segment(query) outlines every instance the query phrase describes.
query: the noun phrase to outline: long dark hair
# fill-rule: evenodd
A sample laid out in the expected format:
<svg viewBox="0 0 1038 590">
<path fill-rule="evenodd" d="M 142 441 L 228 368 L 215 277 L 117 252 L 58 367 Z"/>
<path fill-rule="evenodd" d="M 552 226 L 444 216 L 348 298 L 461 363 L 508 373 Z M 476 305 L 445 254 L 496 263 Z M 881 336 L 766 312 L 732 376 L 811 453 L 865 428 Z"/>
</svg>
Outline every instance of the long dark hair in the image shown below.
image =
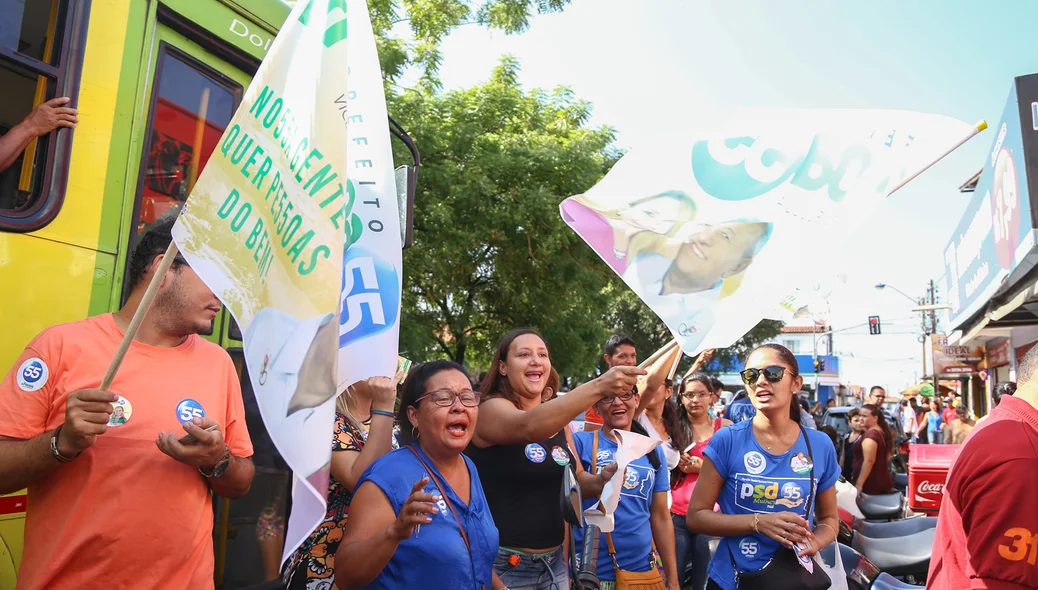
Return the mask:
<svg viewBox="0 0 1038 590">
<path fill-rule="evenodd" d="M 510 347 L 513 341 L 520 336 L 529 334 L 538 337 L 545 345 L 548 351 L 549 362 L 551 358 L 551 350 L 543 336 L 537 331 L 531 328 L 518 328 L 504 335 L 499 342 L 495 354 L 488 370 L 479 387 L 482 394 L 482 401 L 495 397 L 502 397 L 513 403 L 517 408 L 521 408 L 519 395 L 513 391 L 506 375 L 502 375 L 499 369 L 499 365 L 507 360 Z M 553 365 L 548 376 L 544 392 L 551 391 L 551 395 L 542 395 L 542 402 L 553 398 L 559 392 L 560 378 Z"/>
<path fill-rule="evenodd" d="M 692 442 L 694 438 L 694 434 L 692 428 L 691 418 L 684 404 L 680 402 L 677 406 L 677 420 L 681 434 L 680 446 L 674 443 L 675 448 L 682 450 Z M 687 385 L 692 382 L 698 382 L 706 387 L 708 391 L 713 391 L 711 377 L 703 373 L 694 373 L 683 380 L 679 388 L 679 395 L 684 394 L 687 390 Z M 672 436 L 672 440 L 676 440 L 676 437 Z"/>
<path fill-rule="evenodd" d="M 772 350 L 779 356 L 781 361 L 787 365 L 787 369 L 793 378 L 799 376 L 798 365 L 795 355 L 787 348 L 781 345 L 773 343 L 766 343 L 755 348 L 747 357 L 747 359 L 758 351 L 766 349 Z M 799 424 L 801 419 L 801 411 L 800 398 L 798 392 L 793 392 L 790 406 L 790 419 Z"/>
<path fill-rule="evenodd" d="M 878 425 L 881 426 L 888 456 L 894 448 L 893 441 L 893 432 L 886 420 L 885 414 L 878 405 L 872 404 L 864 404 L 861 408 L 869 411 L 871 415 L 876 417 Z"/>
<path fill-rule="evenodd" d="M 417 401 L 425 392 L 426 385 L 429 379 L 440 372 L 448 370 L 455 370 L 461 372 L 471 383 L 471 377 L 461 365 L 453 361 L 447 360 L 438 360 L 418 365 L 412 368 L 402 385 L 401 402 L 397 414 L 396 420 L 400 427 L 398 437 L 401 445 L 405 445 L 416 441 L 407 413 L 408 407 L 417 407 Z"/>
</svg>

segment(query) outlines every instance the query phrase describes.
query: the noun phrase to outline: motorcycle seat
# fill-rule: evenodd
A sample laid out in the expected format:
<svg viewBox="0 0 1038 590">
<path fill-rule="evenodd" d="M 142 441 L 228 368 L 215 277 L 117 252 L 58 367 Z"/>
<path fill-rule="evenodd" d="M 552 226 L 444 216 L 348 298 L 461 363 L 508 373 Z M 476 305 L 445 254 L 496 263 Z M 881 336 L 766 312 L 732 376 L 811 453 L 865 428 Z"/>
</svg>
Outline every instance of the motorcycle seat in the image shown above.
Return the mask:
<svg viewBox="0 0 1038 590">
<path fill-rule="evenodd" d="M 870 538 L 891 538 L 914 534 L 937 526 L 937 517 L 917 517 L 886 522 L 856 521 L 853 527 L 857 534 Z"/>
<path fill-rule="evenodd" d="M 899 492 L 894 492 L 889 494 L 877 494 L 873 495 L 860 493 L 857 499 L 857 504 L 863 514 L 869 519 L 889 519 L 896 518 L 902 515 L 903 511 L 903 504 L 904 496 Z"/>
<path fill-rule="evenodd" d="M 893 482 L 895 486 L 900 489 L 906 489 L 908 485 L 908 474 L 904 473 L 893 473 Z"/>
<path fill-rule="evenodd" d="M 865 555 L 878 569 L 893 575 L 921 574 L 925 575 L 928 569 L 934 540 L 935 528 L 896 538 L 881 538 L 875 539 L 856 534 L 852 544 L 853 548 Z"/>
<path fill-rule="evenodd" d="M 886 573 L 882 573 L 872 582 L 871 590 L 924 590 L 924 586 L 911 585 L 897 579 Z"/>
</svg>

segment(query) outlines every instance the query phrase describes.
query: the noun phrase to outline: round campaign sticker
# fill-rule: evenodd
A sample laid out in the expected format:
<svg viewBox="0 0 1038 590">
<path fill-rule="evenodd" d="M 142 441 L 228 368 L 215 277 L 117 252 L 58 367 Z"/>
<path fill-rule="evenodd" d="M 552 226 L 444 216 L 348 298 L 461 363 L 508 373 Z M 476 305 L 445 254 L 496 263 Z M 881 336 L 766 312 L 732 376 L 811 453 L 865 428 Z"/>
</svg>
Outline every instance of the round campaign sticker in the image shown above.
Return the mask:
<svg viewBox="0 0 1038 590">
<path fill-rule="evenodd" d="M 790 460 L 790 466 L 793 471 L 798 474 L 806 474 L 810 472 L 813 464 L 809 456 L 806 453 L 798 452 L 793 454 Z"/>
<path fill-rule="evenodd" d="M 754 451 L 750 451 L 744 455 L 744 466 L 748 473 L 755 475 L 761 474 L 766 468 L 766 461 L 764 457 L 760 452 Z"/>
<path fill-rule="evenodd" d="M 26 360 L 18 369 L 17 378 L 18 387 L 24 391 L 31 392 L 38 390 L 45 386 L 49 378 L 49 368 L 43 360 L 37 357 Z"/>
<path fill-rule="evenodd" d="M 133 410 L 132 406 L 128 400 L 120 395 L 116 401 L 112 403 L 114 409 L 108 421 L 108 426 L 115 427 L 123 425 L 131 418 Z"/>
<path fill-rule="evenodd" d="M 195 400 L 187 398 L 180 401 L 176 407 L 176 413 L 178 421 L 183 424 L 191 421 L 195 418 L 204 418 L 206 414 L 201 404 Z"/>
<path fill-rule="evenodd" d="M 554 461 L 558 464 L 562 466 L 568 465 L 570 460 L 568 454 L 562 447 L 558 446 L 554 446 L 552 450 L 552 457 Z"/>
<path fill-rule="evenodd" d="M 535 443 L 531 443 L 526 446 L 525 453 L 528 459 L 532 462 L 540 464 L 546 460 L 547 452 L 542 445 Z"/>
</svg>

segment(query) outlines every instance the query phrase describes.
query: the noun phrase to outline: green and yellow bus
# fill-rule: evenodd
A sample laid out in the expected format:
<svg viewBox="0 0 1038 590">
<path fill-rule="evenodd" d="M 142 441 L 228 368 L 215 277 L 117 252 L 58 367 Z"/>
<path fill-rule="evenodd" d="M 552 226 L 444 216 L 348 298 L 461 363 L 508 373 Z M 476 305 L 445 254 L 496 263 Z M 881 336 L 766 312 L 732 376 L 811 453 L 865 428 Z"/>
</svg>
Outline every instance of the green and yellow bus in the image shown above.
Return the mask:
<svg viewBox="0 0 1038 590">
<path fill-rule="evenodd" d="M 204 165 L 291 8 L 279 0 L 0 0 L 0 89 L 0 134 L 5 134 L 41 103 L 59 96 L 70 96 L 81 121 L 75 130 L 63 129 L 37 139 L 0 177 L 0 321 L 0 365 L 6 373 L 29 340 L 45 327 L 118 309 L 124 294 L 124 270 L 136 236 L 163 212 L 185 201 L 203 91 L 208 91 L 208 106 L 199 157 Z M 284 536 L 277 534 L 277 524 L 288 520 L 290 475 L 264 431 L 247 379 L 242 379 L 250 430 L 256 449 L 257 476 L 247 497 L 233 501 L 220 498 L 215 503 L 216 585 L 225 588 L 259 587 L 276 577 Z M 26 498 L 25 491 L 0 497 L 0 590 L 13 590 L 21 557 Z M 241 369 L 240 333 L 225 310 L 206 337 L 228 349 Z M 413 145 L 397 126 L 397 133 L 418 157 Z"/>
</svg>

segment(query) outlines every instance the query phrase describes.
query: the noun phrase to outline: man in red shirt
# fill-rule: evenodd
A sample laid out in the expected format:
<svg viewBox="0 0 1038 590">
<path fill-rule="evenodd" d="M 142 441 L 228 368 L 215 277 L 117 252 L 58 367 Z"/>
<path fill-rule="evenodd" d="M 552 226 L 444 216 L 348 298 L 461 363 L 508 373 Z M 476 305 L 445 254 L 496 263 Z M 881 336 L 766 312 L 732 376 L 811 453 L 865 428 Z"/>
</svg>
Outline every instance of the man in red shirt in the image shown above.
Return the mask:
<svg viewBox="0 0 1038 590">
<path fill-rule="evenodd" d="M 1034 347 L 1023 359 L 1018 370 L 1018 388 L 1015 396 L 1003 398 L 988 420 L 971 432 L 949 473 L 937 527 L 927 587 L 932 590 L 959 590 L 972 589 L 1017 590 L 1038 588 L 1038 506 L 1035 501 L 1038 482 L 1038 347 Z"/>
</svg>

